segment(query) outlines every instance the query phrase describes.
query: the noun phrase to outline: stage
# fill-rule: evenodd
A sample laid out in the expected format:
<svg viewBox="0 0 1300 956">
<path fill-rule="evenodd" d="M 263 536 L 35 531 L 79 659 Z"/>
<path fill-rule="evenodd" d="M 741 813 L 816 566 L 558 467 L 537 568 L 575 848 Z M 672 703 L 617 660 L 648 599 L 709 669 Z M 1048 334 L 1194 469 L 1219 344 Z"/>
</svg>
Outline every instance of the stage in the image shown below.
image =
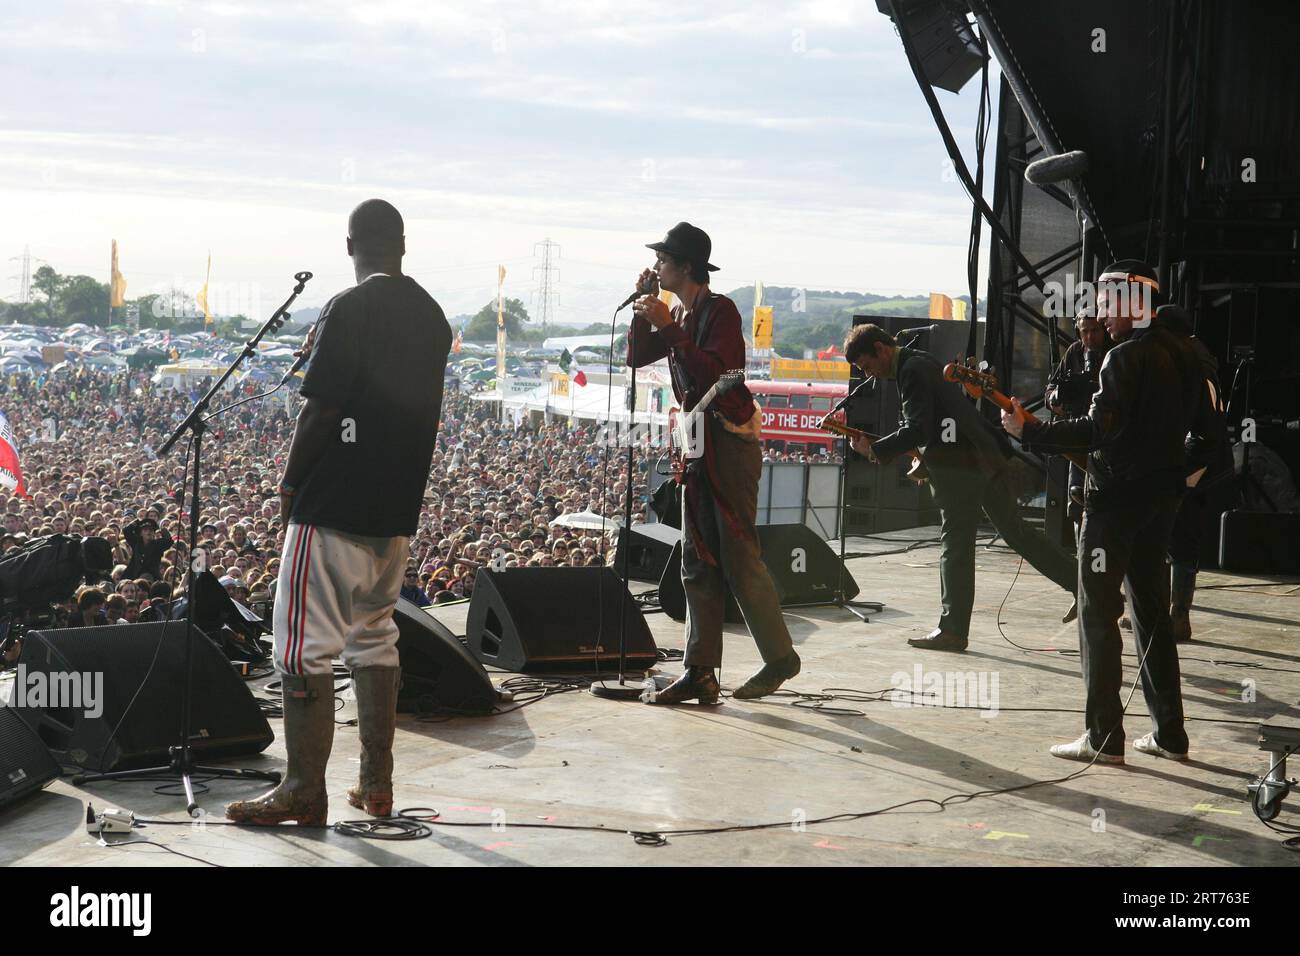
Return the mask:
<svg viewBox="0 0 1300 956">
<path fill-rule="evenodd" d="M 156 847 L 106 848 L 84 830 L 85 801 L 179 824 L 141 827 L 132 834 L 217 865 L 788 865 L 815 866 L 878 865 L 1295 865 L 1300 859 L 1251 813 L 1245 786 L 1270 763 L 1256 745 L 1258 722 L 1300 726 L 1299 586 L 1212 572 L 1203 573 L 1192 614 L 1195 642 L 1180 647 L 1186 715 L 1241 723 L 1189 720 L 1192 761 L 1181 764 L 1137 754 L 1130 745 L 1149 728 L 1140 688 L 1129 705 L 1127 766 L 1089 769 L 1076 779 L 966 801 L 945 797 L 1063 777 L 1084 767 L 1049 756 L 1048 745 L 1074 739 L 1082 730 L 1082 686 L 1077 655 L 1018 650 L 1000 636 L 997 614 L 1020 563 L 1015 554 L 981 548 L 970 648 L 964 655 L 915 651 L 904 642 L 931 630 L 938 614 L 937 547 L 852 559 L 848 566 L 866 598 L 887 604 L 868 624 L 834 607 L 786 612 L 804 670 L 788 687 L 806 694 L 849 688 L 863 700 L 801 701 L 791 697 L 660 709 L 567 692 L 497 717 L 399 721 L 395 749 L 396 806 L 438 808 L 443 820 L 481 827 L 434 827 L 428 839 L 377 842 L 326 830 L 242 829 L 218 824 L 224 802 L 261 792 L 263 785 L 217 781 L 199 801 L 209 814 L 206 825 L 190 825 L 180 798 L 154 794 L 155 783 L 72 785 L 66 777 L 0 814 L 0 864 L 40 866 L 200 866 Z M 1029 648 L 1075 650 L 1076 626 L 1059 623 L 1070 599 L 1025 565 L 1001 611 L 1006 638 Z M 330 768 L 331 822 L 359 817 L 342 796 L 357 774 L 356 727 L 338 726 Z M 744 628 L 729 626 L 723 687 L 736 687 L 759 666 Z M 917 686 L 922 698 L 947 675 L 951 707 L 908 706 L 876 692 Z M 668 836 L 666 845 L 640 846 L 627 832 L 774 825 L 771 830 Z M 651 613 L 650 626 L 661 648 L 682 647 L 681 624 Z M 234 766 L 281 769 L 283 748 L 278 739 L 263 756 L 228 762 Z M 864 818 L 803 825 L 820 817 L 874 811 L 911 801 L 911 806 Z M 900 544 L 852 538 L 853 551 L 899 551 Z M 463 634 L 467 604 L 437 614 Z M 1125 695 L 1135 676 L 1132 636 L 1126 632 Z M 890 539 L 933 540 L 934 528 L 892 533 Z M 607 833 L 523 827 L 544 824 L 605 827 Z M 1276 823 L 1293 823 L 1300 798 L 1291 797 Z"/>
</svg>

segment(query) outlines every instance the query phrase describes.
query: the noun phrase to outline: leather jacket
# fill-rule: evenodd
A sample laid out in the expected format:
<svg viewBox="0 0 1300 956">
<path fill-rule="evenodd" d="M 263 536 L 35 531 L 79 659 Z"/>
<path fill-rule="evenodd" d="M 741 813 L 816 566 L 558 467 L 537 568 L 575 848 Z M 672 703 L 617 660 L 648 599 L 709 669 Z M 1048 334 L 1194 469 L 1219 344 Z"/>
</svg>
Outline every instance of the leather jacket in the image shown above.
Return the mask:
<svg viewBox="0 0 1300 956">
<path fill-rule="evenodd" d="M 1026 424 L 1023 438 L 1037 452 L 1089 450 L 1086 500 L 1089 506 L 1103 506 L 1109 502 L 1168 493 L 1180 494 L 1186 484 L 1188 436 L 1204 436 L 1209 428 L 1208 405 L 1200 362 L 1186 341 L 1157 324 L 1135 332 L 1108 352 L 1100 370 L 1100 385 L 1085 416 Z"/>
</svg>

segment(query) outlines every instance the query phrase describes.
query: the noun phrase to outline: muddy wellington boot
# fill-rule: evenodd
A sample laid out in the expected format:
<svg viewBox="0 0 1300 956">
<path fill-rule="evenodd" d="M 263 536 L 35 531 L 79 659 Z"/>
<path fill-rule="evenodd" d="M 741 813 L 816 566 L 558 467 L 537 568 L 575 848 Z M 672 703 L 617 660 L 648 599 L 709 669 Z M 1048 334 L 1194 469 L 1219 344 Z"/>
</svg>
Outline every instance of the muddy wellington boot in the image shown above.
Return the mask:
<svg viewBox="0 0 1300 956">
<path fill-rule="evenodd" d="M 1171 594 L 1170 617 L 1171 629 L 1175 642 L 1180 643 L 1190 642 L 1192 638 L 1189 614 L 1194 595 L 1197 575 L 1197 571 L 1184 565 L 1171 565 Z"/>
<path fill-rule="evenodd" d="M 303 676 L 283 675 L 281 682 L 283 697 L 284 733 L 288 764 L 284 779 L 277 787 L 257 799 L 234 802 L 226 806 L 226 816 L 233 822 L 266 825 L 292 821 L 302 826 L 324 827 L 327 823 L 328 807 L 325 772 L 332 745 L 334 726 L 334 680 L 332 674 Z"/>
<path fill-rule="evenodd" d="M 357 703 L 357 718 L 361 749 L 359 783 L 347 792 L 347 803 L 375 817 L 391 817 L 393 805 L 393 788 L 392 781 L 393 761 L 392 748 L 395 731 L 396 707 L 400 681 L 400 668 L 371 667 L 353 670 L 352 677 Z"/>
</svg>

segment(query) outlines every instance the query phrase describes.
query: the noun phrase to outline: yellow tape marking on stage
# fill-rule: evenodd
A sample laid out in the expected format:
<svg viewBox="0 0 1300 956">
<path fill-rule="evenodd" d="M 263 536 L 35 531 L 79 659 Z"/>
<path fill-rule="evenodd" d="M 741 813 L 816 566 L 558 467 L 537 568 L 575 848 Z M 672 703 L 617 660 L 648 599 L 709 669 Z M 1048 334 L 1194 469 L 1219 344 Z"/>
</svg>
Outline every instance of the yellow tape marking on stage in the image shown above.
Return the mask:
<svg viewBox="0 0 1300 956">
<path fill-rule="evenodd" d="M 1013 837 L 1017 838 L 1028 839 L 1030 835 L 994 830 L 984 836 L 983 839 L 988 840 L 999 840 L 1004 837 Z"/>
<path fill-rule="evenodd" d="M 1217 808 L 1213 804 L 1205 803 L 1194 804 L 1193 809 L 1198 811 L 1224 813 L 1236 815 L 1241 815 L 1242 811 Z"/>
</svg>

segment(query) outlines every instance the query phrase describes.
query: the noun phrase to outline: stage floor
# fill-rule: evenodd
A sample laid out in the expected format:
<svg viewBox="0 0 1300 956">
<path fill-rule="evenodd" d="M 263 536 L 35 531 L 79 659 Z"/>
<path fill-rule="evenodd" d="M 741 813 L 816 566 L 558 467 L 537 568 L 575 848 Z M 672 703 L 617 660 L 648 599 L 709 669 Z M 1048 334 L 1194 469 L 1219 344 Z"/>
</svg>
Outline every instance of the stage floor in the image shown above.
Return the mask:
<svg viewBox="0 0 1300 956">
<path fill-rule="evenodd" d="M 1300 859 L 1250 812 L 1245 786 L 1269 764 L 1256 745 L 1259 722 L 1300 726 L 1300 586 L 1211 572 L 1202 575 L 1192 616 L 1195 642 L 1180 648 L 1192 760 L 1184 765 L 1137 754 L 1130 743 L 1149 729 L 1140 688 L 1129 705 L 1127 766 L 1089 769 L 1076 779 L 937 806 L 952 795 L 1055 780 L 1083 767 L 1048 755 L 1048 745 L 1074 739 L 1082 729 L 1082 686 L 1077 655 L 1019 650 L 998 634 L 998 610 L 1015 578 L 1001 615 L 1009 641 L 1044 651 L 1077 649 L 1075 625 L 1059 622 L 1070 600 L 1038 574 L 1006 550 L 980 550 L 971 648 L 961 655 L 913 650 L 904 641 L 930 631 L 938 615 L 937 547 L 852 559 L 848 565 L 863 594 L 888 605 L 867 624 L 835 607 L 790 611 L 786 616 L 804 665 L 790 688 L 813 695 L 829 687 L 874 692 L 962 673 L 967 709 L 838 700 L 813 710 L 788 698 L 663 709 L 566 692 L 502 716 L 424 722 L 402 716 L 395 745 L 397 807 L 437 807 L 446 820 L 492 826 L 435 828 L 429 838 L 405 842 L 367 840 L 322 830 L 246 829 L 217 825 L 224 802 L 259 793 L 262 786 L 217 781 L 199 801 L 210 815 L 208 825 L 150 826 L 134 834 L 219 865 L 872 865 L 1295 865 Z M 0 814 L 0 863 L 9 865 L 200 866 L 151 845 L 107 849 L 84 830 L 85 803 L 130 808 L 140 817 L 186 822 L 179 798 L 156 795 L 150 783 L 73 786 L 65 779 Z M 330 769 L 331 821 L 358 818 L 342 797 L 357 772 L 356 727 L 338 727 Z M 737 686 L 759 666 L 755 648 L 743 628 L 729 625 L 723 686 Z M 669 837 L 667 846 L 640 846 L 625 832 L 746 826 L 778 823 L 769 830 Z M 682 627 L 660 613 L 647 618 L 660 647 L 681 648 Z M 278 739 L 264 755 L 230 765 L 280 769 L 284 750 Z M 889 813 L 802 827 L 799 822 L 911 803 Z M 608 833 L 522 828 L 545 823 L 604 826 Z M 466 605 L 440 611 L 440 619 L 462 634 Z M 1126 632 L 1125 695 L 1136 674 L 1132 636 Z M 900 545 L 855 538 L 851 550 L 897 550 Z M 1300 798 L 1293 796 L 1276 822 L 1299 822 Z M 933 539 L 938 529 L 917 529 L 891 538 Z"/>
</svg>

